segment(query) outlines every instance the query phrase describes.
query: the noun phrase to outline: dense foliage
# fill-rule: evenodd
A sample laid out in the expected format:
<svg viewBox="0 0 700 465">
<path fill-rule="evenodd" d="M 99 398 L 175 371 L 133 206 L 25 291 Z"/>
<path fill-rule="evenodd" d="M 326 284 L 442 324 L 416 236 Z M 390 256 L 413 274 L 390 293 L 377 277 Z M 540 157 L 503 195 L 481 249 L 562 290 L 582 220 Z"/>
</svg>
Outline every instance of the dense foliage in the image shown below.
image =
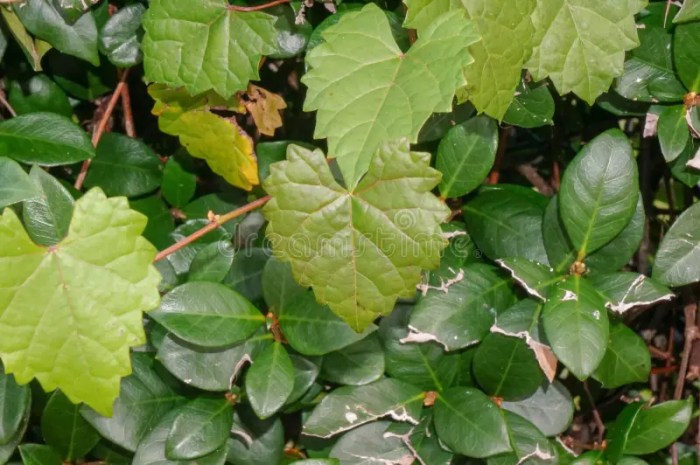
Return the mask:
<svg viewBox="0 0 700 465">
<path fill-rule="evenodd" d="M 277 0 L 269 3 L 220 0 L 2 0 L 0 8 L 0 328 L 0 463 L 60 464 L 403 465 L 690 464 L 700 460 L 694 391 L 700 378 L 697 305 L 700 293 L 700 0 L 647 2 L 643 0 Z"/>
</svg>

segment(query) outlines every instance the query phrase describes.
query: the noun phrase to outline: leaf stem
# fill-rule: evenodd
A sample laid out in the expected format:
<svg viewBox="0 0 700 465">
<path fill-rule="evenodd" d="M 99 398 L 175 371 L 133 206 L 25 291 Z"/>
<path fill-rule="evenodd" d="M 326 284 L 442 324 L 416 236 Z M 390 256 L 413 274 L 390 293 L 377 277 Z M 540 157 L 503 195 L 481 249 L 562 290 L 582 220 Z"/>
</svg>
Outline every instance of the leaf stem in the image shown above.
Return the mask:
<svg viewBox="0 0 700 465">
<path fill-rule="evenodd" d="M 166 257 L 190 244 L 229 221 L 258 208 L 262 206 L 270 200 L 270 195 L 260 198 L 230 212 L 220 216 L 216 215 L 212 215 L 209 223 L 197 231 L 178 242 L 158 253 L 154 259 L 154 262 L 160 261 Z"/>
<path fill-rule="evenodd" d="M 7 99 L 5 93 L 3 89 L 0 89 L 0 104 L 9 112 L 12 117 L 16 117 L 17 113 L 16 112 Z"/>
<path fill-rule="evenodd" d="M 125 69 L 122 73 L 119 81 L 109 101 L 102 118 L 93 132 L 92 139 L 92 144 L 96 147 L 105 131 L 110 118 L 122 93 L 126 86 L 126 80 L 129 73 L 129 69 Z M 92 159 L 88 159 L 84 161 L 74 185 L 75 189 L 81 190 L 89 168 L 91 163 Z"/>
<path fill-rule="evenodd" d="M 121 105 L 123 114 L 124 124 L 124 129 L 127 136 L 134 138 L 136 137 L 136 133 L 133 113 L 131 103 L 130 93 L 128 85 L 126 81 L 121 93 Z"/>
<path fill-rule="evenodd" d="M 262 10 L 273 7 L 281 4 L 288 3 L 292 0 L 274 0 L 265 4 L 253 6 L 243 6 L 231 5 L 229 8 L 234 11 L 247 12 L 259 11 Z"/>
</svg>

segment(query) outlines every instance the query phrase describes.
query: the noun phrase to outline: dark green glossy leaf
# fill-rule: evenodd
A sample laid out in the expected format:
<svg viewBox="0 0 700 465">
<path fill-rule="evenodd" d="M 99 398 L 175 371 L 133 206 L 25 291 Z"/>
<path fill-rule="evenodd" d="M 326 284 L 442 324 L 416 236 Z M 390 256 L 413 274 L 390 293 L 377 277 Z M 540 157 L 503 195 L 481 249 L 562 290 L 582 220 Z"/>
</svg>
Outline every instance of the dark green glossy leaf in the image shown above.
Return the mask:
<svg viewBox="0 0 700 465">
<path fill-rule="evenodd" d="M 651 364 L 649 350 L 644 340 L 621 322 L 611 321 L 609 332 L 609 340 L 604 357 L 592 376 L 601 383 L 603 387 L 610 389 L 633 383 L 646 381 L 649 375 Z"/>
<path fill-rule="evenodd" d="M 495 260 L 496 262 L 509 272 L 515 281 L 523 287 L 528 294 L 545 301 L 549 293 L 551 286 L 564 278 L 553 271 L 549 266 L 518 257 Z"/>
<path fill-rule="evenodd" d="M 233 465 L 267 465 L 280 463 L 283 456 L 285 438 L 282 423 L 279 418 L 260 420 L 248 407 L 237 408 L 234 418 L 234 426 L 232 430 L 232 436 L 228 441 L 228 453 L 227 462 Z"/>
<path fill-rule="evenodd" d="M 176 156 L 169 158 L 164 167 L 161 189 L 161 192 L 166 201 L 173 206 L 180 208 L 184 207 L 192 198 L 196 189 L 196 176 L 186 169 L 183 161 Z"/>
<path fill-rule="evenodd" d="M 441 441 L 454 451 L 470 457 L 483 458 L 506 452 L 511 450 L 505 421 L 501 410 L 484 394 L 476 389 L 456 387 L 439 394 L 434 409 L 436 431 Z"/>
<path fill-rule="evenodd" d="M 8 88 L 8 100 L 12 106 L 19 115 L 28 113 L 41 112 L 47 112 L 56 113 L 63 116 L 70 117 L 73 111 L 67 96 L 61 88 L 47 76 L 42 74 L 38 74 L 25 81 L 10 81 Z"/>
<path fill-rule="evenodd" d="M 697 226 L 700 222 L 700 203 L 696 203 L 690 207 L 678 217 L 664 237 L 657 253 L 652 276 L 661 283 L 670 286 L 679 286 L 700 281 L 700 230 Z"/>
<path fill-rule="evenodd" d="M 230 241 L 219 241 L 208 244 L 197 253 L 192 261 L 188 275 L 188 282 L 203 281 L 218 283 L 222 281 L 229 272 L 234 259 L 235 251 Z"/>
<path fill-rule="evenodd" d="M 675 160 L 682 152 L 690 139 L 690 133 L 686 119 L 686 109 L 684 105 L 675 105 L 664 108 L 659 115 L 657 126 L 657 133 L 662 153 L 667 162 Z"/>
<path fill-rule="evenodd" d="M 456 273 L 456 282 L 448 287 L 447 292 L 440 290 L 431 290 L 417 303 L 410 319 L 410 333 L 404 342 L 421 342 L 434 341 L 439 343 L 447 350 L 455 350 L 477 343 L 488 334 L 490 328 L 494 322 L 494 313 L 509 307 L 514 302 L 515 297 L 510 286 L 510 279 L 489 265 L 473 263 L 467 265 Z"/>
<path fill-rule="evenodd" d="M 99 49 L 113 65 L 124 68 L 135 66 L 142 61 L 143 55 L 140 49 L 140 40 L 143 33 L 141 26 L 141 21 L 146 9 L 142 4 L 135 3 L 119 9 L 107 22 L 100 31 L 99 38 Z"/>
<path fill-rule="evenodd" d="M 18 385 L 15 380 L 14 376 L 10 374 L 5 374 L 3 367 L 0 364 L 0 445 L 8 444 L 12 440 L 22 428 L 31 400 L 31 393 L 29 387 L 25 385 Z"/>
<path fill-rule="evenodd" d="M 389 378 L 385 378 L 366 385 L 360 386 L 343 386 L 329 393 L 312 412 L 304 424 L 303 433 L 307 435 L 327 438 L 369 422 L 389 415 L 394 421 L 406 421 L 415 424 L 419 421 L 424 395 L 421 390 L 410 384 Z"/>
<path fill-rule="evenodd" d="M 217 228 L 216 230 L 209 232 L 193 243 L 179 250 L 168 256 L 168 259 L 172 264 L 175 270 L 178 275 L 186 275 L 189 271 L 192 261 L 198 252 L 204 248 L 207 244 L 214 243 L 221 240 L 228 240 L 232 237 L 229 232 L 223 228 Z M 209 224 L 209 220 L 205 219 L 192 219 L 178 226 L 170 235 L 171 242 L 178 242 Z"/>
<path fill-rule="evenodd" d="M 487 394 L 509 400 L 516 400 L 526 398 L 534 393 L 543 381 L 544 377 L 540 369 L 534 353 L 523 339 L 496 334 L 488 334 L 481 343 L 474 357 L 473 364 L 474 375 L 477 381 Z"/>
<path fill-rule="evenodd" d="M 4 157 L 0 157 L 0 209 L 36 196 L 40 194 L 29 176 L 18 163 L 11 159 Z"/>
<path fill-rule="evenodd" d="M 160 250 L 164 249 L 173 243 L 171 235 L 175 227 L 174 219 L 169 209 L 159 196 L 155 195 L 135 200 L 130 200 L 130 207 L 133 209 L 142 213 L 148 217 L 148 223 L 142 235 Z"/>
<path fill-rule="evenodd" d="M 388 422 L 376 422 L 361 427 L 341 437 L 339 441 L 333 446 L 330 456 L 339 459 L 342 465 L 368 465 L 374 463 L 385 465 L 398 465 L 410 463 L 413 458 L 413 454 L 403 443 L 400 439 L 394 436 L 387 436 L 386 432 L 391 423 Z"/>
<path fill-rule="evenodd" d="M 34 444 L 24 444 L 19 447 L 20 454 L 24 465 L 60 465 L 63 463 L 60 456 L 50 447 L 46 445 Z"/>
<path fill-rule="evenodd" d="M 231 266 L 223 281 L 224 284 L 240 293 L 249 300 L 257 302 L 262 298 L 262 275 L 265 265 L 271 254 L 267 248 L 254 247 L 239 249 L 233 257 Z M 245 222 L 240 222 L 239 232 L 245 228 Z M 252 235 L 257 238 L 257 232 Z"/>
<path fill-rule="evenodd" d="M 609 130 L 589 142 L 579 153 L 567 168 L 564 174 L 559 195 L 559 208 L 562 221 L 581 258 L 597 250 L 618 235 L 625 227 L 634 214 L 638 199 L 638 180 L 636 164 L 632 156 L 632 149 L 625 135 L 618 130 Z"/>
<path fill-rule="evenodd" d="M 666 447 L 673 443 L 688 427 L 692 413 L 692 397 L 686 400 L 668 401 L 640 411 L 635 417 L 629 432 L 624 449 L 624 454 L 635 455 L 642 455 L 651 453 Z"/>
<path fill-rule="evenodd" d="M 642 402 L 636 402 L 626 406 L 618 415 L 615 421 L 610 427 L 608 433 L 608 456 L 614 462 L 619 460 L 623 455 L 631 429 L 636 417 L 638 416 L 643 406 Z"/>
<path fill-rule="evenodd" d="M 623 314 L 630 309 L 639 306 L 648 306 L 656 303 L 673 299 L 675 295 L 667 288 L 654 280 L 644 275 L 630 272 L 620 272 L 617 273 L 591 274 L 588 279 L 605 300 L 608 308 L 616 313 Z"/>
<path fill-rule="evenodd" d="M 44 40 L 62 52 L 85 60 L 96 66 L 100 63 L 97 48 L 97 29 L 92 14 L 83 14 L 74 24 L 68 24 L 50 0 L 28 0 L 20 5 L 14 5 L 14 11 L 28 30 L 37 37 Z"/>
<path fill-rule="evenodd" d="M 292 404 L 304 396 L 315 382 L 319 374 L 320 370 L 318 363 L 307 358 L 297 355 L 289 355 L 294 369 L 294 385 L 291 393 L 286 401 L 286 405 Z"/>
<path fill-rule="evenodd" d="M 91 164 L 84 183 L 88 187 L 99 186 L 108 196 L 125 196 L 129 197 L 138 196 L 155 190 L 160 184 L 162 176 L 162 163 L 157 155 L 147 146 L 138 140 L 116 133 L 109 133 L 102 136 L 96 150 L 96 155 Z"/>
<path fill-rule="evenodd" d="M 155 370 L 153 359 L 145 353 L 132 353 L 132 374 L 122 380 L 119 397 L 115 400 L 112 417 L 104 417 L 88 407 L 82 406 L 81 414 L 100 434 L 104 438 L 132 452 L 136 450 L 139 443 L 159 422 L 161 417 L 174 408 L 183 399 L 165 381 L 162 373 Z"/>
<path fill-rule="evenodd" d="M 95 429 L 79 414 L 80 406 L 73 403 L 62 393 L 57 390 L 52 394 L 43 411 L 41 419 L 41 430 L 46 444 L 50 445 L 54 451 L 58 452 L 63 460 L 70 462 L 83 458 L 100 440 L 100 436 Z"/>
<path fill-rule="evenodd" d="M 403 423 L 393 423 L 388 427 L 384 437 L 398 437 L 414 454 L 418 463 L 422 463 L 434 465 L 450 465 L 453 463 L 454 455 L 451 451 L 446 450 L 440 443 L 433 425 L 433 416 L 431 411 L 425 411 L 418 425 L 414 425 Z"/>
<path fill-rule="evenodd" d="M 505 123 L 525 128 L 533 128 L 553 124 L 554 106 L 554 101 L 547 85 L 541 85 L 533 88 L 526 86 L 521 86 L 520 91 L 515 97 L 504 116 L 503 120 Z"/>
<path fill-rule="evenodd" d="M 542 229 L 545 249 L 550 263 L 557 274 L 568 272 L 570 266 L 575 260 L 576 256 L 576 252 L 566 231 L 560 216 L 558 195 L 551 198 L 546 208 L 542 224 Z"/>
<path fill-rule="evenodd" d="M 470 192 L 480 185 L 490 171 L 495 159 L 498 142 L 498 128 L 494 120 L 484 116 L 477 116 L 460 124 L 453 126 L 441 140 L 437 152 L 436 167 L 443 175 L 439 188 L 442 197 L 447 198 L 460 197 Z"/>
<path fill-rule="evenodd" d="M 13 118 L 0 123 L 0 156 L 7 156 L 23 163 L 49 166 L 69 164 L 95 157 L 95 152 L 89 138 L 85 132 L 67 118 L 53 113 L 31 113 Z"/>
<path fill-rule="evenodd" d="M 218 398 L 198 397 L 180 408 L 177 415 L 174 419 L 165 443 L 165 455 L 170 459 L 181 460 L 194 459 L 212 453 L 224 445 L 229 435 L 233 422 L 233 409 L 228 400 L 222 396 Z"/>
<path fill-rule="evenodd" d="M 327 381 L 345 385 L 360 385 L 367 384 L 378 379 L 384 374 L 385 366 L 384 354 L 378 337 L 375 332 L 365 338 L 348 346 L 324 356 L 321 372 L 321 377 Z"/>
<path fill-rule="evenodd" d="M 0 463 L 7 463 L 13 455 L 17 447 L 22 441 L 29 424 L 31 409 L 31 402 L 27 402 L 25 410 L 24 410 L 20 424 L 14 435 L 8 438 L 6 443 L 0 443 Z"/>
<path fill-rule="evenodd" d="M 248 301 L 234 291 L 220 284 L 205 282 L 193 282 L 179 286 L 164 296 L 158 309 L 148 314 L 178 337 L 190 343 L 205 347 L 220 347 L 235 344 L 244 340 L 254 333 L 265 321 L 264 316 Z"/>
<path fill-rule="evenodd" d="M 546 436 L 554 436 L 563 432 L 568 428 L 573 417 L 574 407 L 572 397 L 566 388 L 556 380 L 553 384 L 546 383 L 539 387 L 530 397 L 516 401 L 504 401 L 502 407 L 506 410 L 516 413 L 531 422 Z"/>
<path fill-rule="evenodd" d="M 675 178 L 687 186 L 693 188 L 700 183 L 700 170 L 688 165 L 688 164 L 700 150 L 700 144 L 696 139 L 691 139 L 681 154 L 672 162 L 668 164 L 672 174 Z"/>
<path fill-rule="evenodd" d="M 608 318 L 603 299 L 598 295 L 596 291 L 585 279 L 574 275 L 556 286 L 545 304 L 542 316 L 544 330 L 554 352 L 559 360 L 579 379 L 585 379 L 595 370 L 604 356 L 609 335 Z"/>
<path fill-rule="evenodd" d="M 678 25 L 675 29 L 673 47 L 674 62 L 678 76 L 688 90 L 694 92 L 700 92 L 700 23 L 694 22 Z"/>
<path fill-rule="evenodd" d="M 285 309 L 304 294 L 308 291 L 297 284 L 292 275 L 290 264 L 287 262 L 283 262 L 273 256 L 266 263 L 263 270 L 262 279 L 262 290 L 265 301 L 270 310 L 279 315 L 283 315 L 286 313 Z"/>
<path fill-rule="evenodd" d="M 487 465 L 514 465 L 525 463 L 533 465 L 557 465 L 558 463 L 556 454 L 551 444 L 538 428 L 532 423 L 521 416 L 509 411 L 503 411 L 513 452 L 495 456 L 488 459 Z"/>
<path fill-rule="evenodd" d="M 34 166 L 30 172 L 30 177 L 38 192 L 38 196 L 23 202 L 23 221 L 29 235 L 35 243 L 47 246 L 55 245 L 67 235 L 73 212 L 73 198 L 68 190 L 56 179 L 38 166 Z"/>
<path fill-rule="evenodd" d="M 536 192 L 521 186 L 507 185 L 497 185 L 485 190 L 464 205 L 463 210 L 465 222 L 470 235 L 481 251 L 491 259 L 511 257 L 522 257 L 545 264 L 549 264 L 542 236 L 542 220 L 547 199 Z"/>
<path fill-rule="evenodd" d="M 274 342 L 260 353 L 246 374 L 245 387 L 248 399 L 255 413 L 262 419 L 268 418 L 278 411 L 285 403 L 292 393 L 295 380 L 294 368 L 286 350 L 280 342 Z"/>
</svg>

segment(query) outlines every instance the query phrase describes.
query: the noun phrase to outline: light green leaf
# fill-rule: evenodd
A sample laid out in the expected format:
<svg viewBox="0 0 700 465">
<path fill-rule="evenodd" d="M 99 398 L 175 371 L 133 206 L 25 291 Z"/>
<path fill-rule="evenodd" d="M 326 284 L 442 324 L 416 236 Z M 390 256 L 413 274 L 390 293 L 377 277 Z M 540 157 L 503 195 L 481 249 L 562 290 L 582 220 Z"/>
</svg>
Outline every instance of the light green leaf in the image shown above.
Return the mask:
<svg viewBox="0 0 700 465">
<path fill-rule="evenodd" d="M 410 332 L 403 342 L 421 342 L 434 341 L 442 345 L 447 350 L 456 350 L 475 344 L 488 334 L 493 323 L 495 313 L 511 306 L 516 297 L 510 286 L 510 279 L 493 267 L 483 264 L 468 264 L 455 273 L 455 281 L 445 291 L 433 288 L 419 301 L 411 315 L 409 328 Z"/>
<path fill-rule="evenodd" d="M 265 318 L 251 303 L 236 292 L 221 284 L 208 282 L 191 282 L 177 287 L 163 297 L 160 307 L 148 315 L 183 340 L 204 347 L 221 347 L 238 343 L 246 339 L 264 324 Z"/>
<path fill-rule="evenodd" d="M 0 123 L 0 154 L 24 163 L 50 166 L 70 164 L 94 157 L 95 151 L 86 133 L 79 127 L 67 118 L 53 113 L 32 113 L 13 118 Z"/>
<path fill-rule="evenodd" d="M 369 422 L 389 415 L 394 421 L 404 421 L 415 424 L 419 421 L 424 395 L 421 390 L 410 384 L 389 378 L 385 378 L 363 386 L 343 386 L 329 393 L 312 412 L 304 424 L 303 433 L 307 435 L 327 438 Z"/>
<path fill-rule="evenodd" d="M 411 463 L 414 458 L 412 451 L 398 437 L 386 434 L 391 422 L 376 422 L 362 427 L 341 437 L 339 441 L 334 445 L 330 453 L 331 457 L 339 459 L 341 465 L 368 465 L 372 464 L 393 465 L 399 465 Z"/>
<path fill-rule="evenodd" d="M 170 459 L 181 460 L 194 459 L 212 453 L 223 446 L 229 436 L 233 421 L 233 408 L 230 402 L 222 397 L 216 398 L 198 397 L 180 408 L 177 415 L 173 420 L 165 445 L 165 455 Z"/>
<path fill-rule="evenodd" d="M 632 156 L 632 150 L 626 136 L 618 130 L 609 130 L 598 136 L 587 144 L 578 154 L 567 168 L 564 174 L 559 195 L 559 209 L 562 221 L 574 246 L 577 248 L 580 260 L 609 242 L 623 230 L 634 214 L 638 200 L 638 179 L 636 163 Z"/>
<path fill-rule="evenodd" d="M 483 116 L 479 116 L 452 127 L 442 139 L 438 147 L 436 162 L 436 168 L 444 175 L 438 187 L 443 198 L 453 198 L 460 197 L 472 191 L 481 184 L 488 174 L 495 160 L 498 143 L 498 127 L 493 120 Z"/>
<path fill-rule="evenodd" d="M 606 300 L 606 307 L 619 314 L 623 314 L 630 309 L 639 306 L 649 306 L 664 301 L 671 301 L 675 296 L 670 290 L 656 281 L 644 275 L 631 272 L 592 274 L 586 278 L 594 285 L 598 293 Z"/>
<path fill-rule="evenodd" d="M 538 6 L 533 17 L 533 22 L 536 32 L 533 41 L 535 45 L 532 56 L 526 64 L 536 81 L 550 78 L 561 95 L 572 91 L 591 105 L 598 96 L 608 90 L 614 78 L 622 74 L 625 52 L 639 45 L 634 16 L 646 2 L 635 0 L 623 0 L 613 3 L 603 0 L 538 0 Z"/>
<path fill-rule="evenodd" d="M 476 458 L 484 458 L 511 450 L 505 421 L 501 410 L 482 392 L 473 388 L 455 387 L 439 395 L 434 406 L 435 424 L 436 430 L 440 440 L 452 450 L 460 454 Z"/>
<path fill-rule="evenodd" d="M 528 398 L 513 402 L 504 401 L 502 405 L 503 409 L 516 413 L 534 424 L 545 436 L 554 436 L 563 432 L 570 426 L 574 411 L 573 399 L 567 389 L 560 382 L 556 381 L 552 384 L 546 383 L 540 387 Z"/>
<path fill-rule="evenodd" d="M 608 318 L 603 299 L 599 296 L 594 288 L 584 279 L 579 276 L 573 275 L 555 287 L 544 307 L 542 318 L 545 332 L 552 349 L 562 363 L 579 379 L 585 379 L 596 369 L 605 354 L 609 332 Z"/>
<path fill-rule="evenodd" d="M 0 209 L 8 206 L 39 195 L 38 190 L 28 175 L 17 162 L 9 158 L 4 157 L 0 157 Z"/>
<path fill-rule="evenodd" d="M 291 263 L 295 279 L 304 286 L 312 285 L 318 302 L 326 304 L 357 331 L 363 331 L 377 316 L 389 314 L 397 298 L 413 296 L 423 268 L 436 268 L 439 263 L 440 253 L 447 244 L 438 225 L 449 215 L 449 209 L 429 192 L 440 180 L 439 173 L 429 167 L 430 154 L 410 152 L 406 139 L 382 145 L 375 155 L 368 173 L 357 187 L 349 192 L 335 181 L 322 153 L 291 146 L 288 152 L 288 161 L 273 164 L 263 187 L 274 197 L 264 206 L 264 213 L 269 222 L 266 232 L 276 256 Z M 390 193 L 402 193 L 398 198 Z"/>
<path fill-rule="evenodd" d="M 99 49 L 113 65 L 125 68 L 138 65 L 143 60 L 143 55 L 140 49 L 141 22 L 146 9 L 142 4 L 134 3 L 123 7 L 113 14 L 102 28 L 99 35 Z"/>
<path fill-rule="evenodd" d="M 700 22 L 691 23 L 678 25 L 675 29 L 673 46 L 674 62 L 678 76 L 689 91 L 696 92 L 700 92 Z"/>
<path fill-rule="evenodd" d="M 676 287 L 695 282 L 700 281 L 700 230 L 697 226 L 700 222 L 700 203 L 695 203 L 679 216 L 664 237 L 657 253 L 653 271 L 653 278 L 665 285 Z"/>
<path fill-rule="evenodd" d="M 155 248 L 140 236 L 146 224 L 146 218 L 130 209 L 125 198 L 108 198 L 98 189 L 93 189 L 77 201 L 68 236 L 57 245 L 45 248 L 34 244 L 24 230 L 19 220 L 10 209 L 0 217 L 0 286 L 5 289 L 0 295 L 0 353 L 7 369 L 22 384 L 36 377 L 47 391 L 58 387 L 74 402 L 85 402 L 102 413 L 111 414 L 113 401 L 118 395 L 120 377 L 130 374 L 129 347 L 145 343 L 141 313 L 157 306 L 159 299 L 157 288 L 160 276 L 151 263 L 156 253 Z M 54 353 L 53 358 L 44 357 L 47 349 Z M 87 379 L 81 374 L 86 372 L 94 373 Z"/>
<path fill-rule="evenodd" d="M 325 355 L 322 362 L 321 377 L 327 381 L 344 385 L 362 385 L 367 384 L 378 379 L 384 374 L 385 366 L 384 353 L 375 332 L 363 339 L 340 350 Z"/>
<path fill-rule="evenodd" d="M 80 414 L 80 405 L 74 404 L 61 392 L 57 390 L 52 394 L 44 408 L 41 418 L 41 431 L 46 443 L 59 453 L 64 462 L 72 462 L 78 459 L 82 459 L 97 443 L 100 439 L 99 435 L 94 429 Z"/>
<path fill-rule="evenodd" d="M 606 353 L 592 376 L 601 383 L 603 387 L 610 389 L 637 382 L 643 382 L 648 379 L 651 365 L 649 350 L 644 340 L 622 322 L 610 321 L 609 340 Z"/>
<path fill-rule="evenodd" d="M 15 4 L 13 8 L 15 13 L 27 29 L 37 37 L 44 40 L 61 52 L 78 57 L 89 62 L 95 66 L 99 66 L 99 59 L 97 41 L 98 32 L 92 13 L 83 14 L 74 24 L 68 24 L 50 0 L 27 0 L 19 4 Z"/>
<path fill-rule="evenodd" d="M 359 11 L 347 13 L 336 24 L 323 31 L 324 43 L 313 48 L 306 58 L 310 69 L 301 80 L 309 87 L 304 105 L 305 111 L 318 110 L 315 138 L 328 138 L 329 156 L 336 158 L 349 188 L 353 188 L 369 167 L 373 155 L 383 142 L 405 137 L 415 142 L 421 127 L 432 113 L 450 111 L 455 90 L 465 82 L 461 71 L 472 59 L 466 48 L 478 38 L 471 23 L 465 19 L 464 11 L 453 11 L 441 16 L 423 31 L 420 37 L 404 55 L 393 38 L 387 17 L 379 7 L 369 3 Z"/>
<path fill-rule="evenodd" d="M 245 386 L 248 399 L 253 409 L 260 419 L 268 418 L 278 411 L 285 403 L 293 391 L 294 385 L 294 368 L 286 350 L 280 342 L 275 342 L 262 351 L 246 374 Z"/>
<path fill-rule="evenodd" d="M 686 106 L 681 104 L 667 107 L 663 109 L 659 115 L 657 126 L 657 133 L 662 153 L 666 161 L 670 162 L 676 159 L 683 151 L 690 139 L 690 132 L 686 118 Z"/>
<path fill-rule="evenodd" d="M 233 96 L 236 92 L 246 90 L 249 80 L 259 80 L 258 67 L 262 55 L 274 52 L 275 17 L 261 12 L 241 12 L 233 10 L 226 0 L 204 0 L 193 9 L 190 0 L 156 0 L 151 2 L 143 20 L 143 26 L 146 32 L 141 45 L 144 56 L 144 66 L 147 79 L 174 87 L 184 86 L 192 96 L 212 89 L 225 98 Z"/>
<path fill-rule="evenodd" d="M 673 19 L 673 23 L 682 23 L 700 20 L 700 1 L 696 0 L 684 0 L 680 10 Z"/>
<path fill-rule="evenodd" d="M 624 449 L 624 454 L 635 455 L 642 455 L 649 454 L 666 447 L 675 441 L 688 427 L 691 418 L 693 401 L 691 397 L 686 400 L 668 401 L 640 411 L 635 417 L 629 432 Z"/>
</svg>

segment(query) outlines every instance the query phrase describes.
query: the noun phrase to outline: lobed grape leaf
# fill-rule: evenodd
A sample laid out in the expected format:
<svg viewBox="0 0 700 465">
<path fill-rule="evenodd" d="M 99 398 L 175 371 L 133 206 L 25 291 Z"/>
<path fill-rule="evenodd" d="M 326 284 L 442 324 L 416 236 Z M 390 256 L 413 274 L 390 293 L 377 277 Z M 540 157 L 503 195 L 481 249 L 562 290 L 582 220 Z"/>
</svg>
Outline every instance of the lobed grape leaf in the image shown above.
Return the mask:
<svg viewBox="0 0 700 465">
<path fill-rule="evenodd" d="M 449 209 L 429 192 L 441 181 L 439 172 L 429 167 L 430 154 L 410 152 L 408 141 L 404 140 L 383 144 L 377 151 L 367 174 L 355 189 L 347 190 L 336 182 L 321 152 L 290 145 L 286 160 L 270 165 L 271 173 L 264 183 L 265 188 L 273 197 L 263 210 L 269 222 L 267 236 L 277 257 L 291 263 L 295 279 L 304 286 L 312 286 L 318 301 L 327 305 L 359 333 L 378 316 L 389 314 L 399 296 L 412 296 L 419 281 L 422 268 L 438 267 L 441 251 L 447 244 L 438 225 L 448 217 Z"/>
<path fill-rule="evenodd" d="M 0 218 L 0 355 L 8 373 L 14 373 L 18 382 L 24 384 L 36 377 L 47 392 L 59 387 L 73 403 L 85 402 L 103 415 L 111 415 L 112 403 L 119 393 L 120 378 L 130 373 L 129 347 L 145 343 L 141 313 L 157 306 L 159 299 L 157 288 L 161 276 L 151 264 L 157 250 L 140 236 L 146 225 L 146 217 L 130 209 L 125 198 L 108 198 L 98 189 L 93 189 L 75 203 L 75 210 L 67 237 L 55 246 L 43 247 L 33 243 L 15 213 L 7 208 Z"/>
<path fill-rule="evenodd" d="M 329 156 L 336 158 L 348 186 L 353 188 L 370 165 L 371 158 L 381 143 L 406 136 L 415 143 L 421 127 L 433 112 L 450 112 L 456 89 L 465 84 L 462 69 L 473 60 L 466 48 L 478 39 L 471 22 L 467 20 L 463 11 L 452 11 L 440 16 L 423 31 L 420 37 L 407 52 L 403 53 L 392 36 L 390 24 L 384 12 L 375 4 L 368 4 L 360 10 L 344 14 L 338 22 L 323 32 L 324 43 L 315 47 L 306 57 L 310 69 L 301 81 L 309 87 L 303 109 L 308 111 L 318 110 L 315 138 L 328 138 Z"/>
<path fill-rule="evenodd" d="M 145 74 L 150 81 L 166 84 L 172 87 L 184 86 L 192 96 L 212 89 L 226 99 L 239 91 L 245 90 L 249 81 L 259 79 L 258 68 L 261 56 L 275 51 L 275 17 L 262 12 L 241 12 L 234 10 L 226 0 L 202 0 L 193 8 L 191 0 L 155 0 L 150 3 L 142 23 L 145 30 L 142 46 Z"/>
</svg>

